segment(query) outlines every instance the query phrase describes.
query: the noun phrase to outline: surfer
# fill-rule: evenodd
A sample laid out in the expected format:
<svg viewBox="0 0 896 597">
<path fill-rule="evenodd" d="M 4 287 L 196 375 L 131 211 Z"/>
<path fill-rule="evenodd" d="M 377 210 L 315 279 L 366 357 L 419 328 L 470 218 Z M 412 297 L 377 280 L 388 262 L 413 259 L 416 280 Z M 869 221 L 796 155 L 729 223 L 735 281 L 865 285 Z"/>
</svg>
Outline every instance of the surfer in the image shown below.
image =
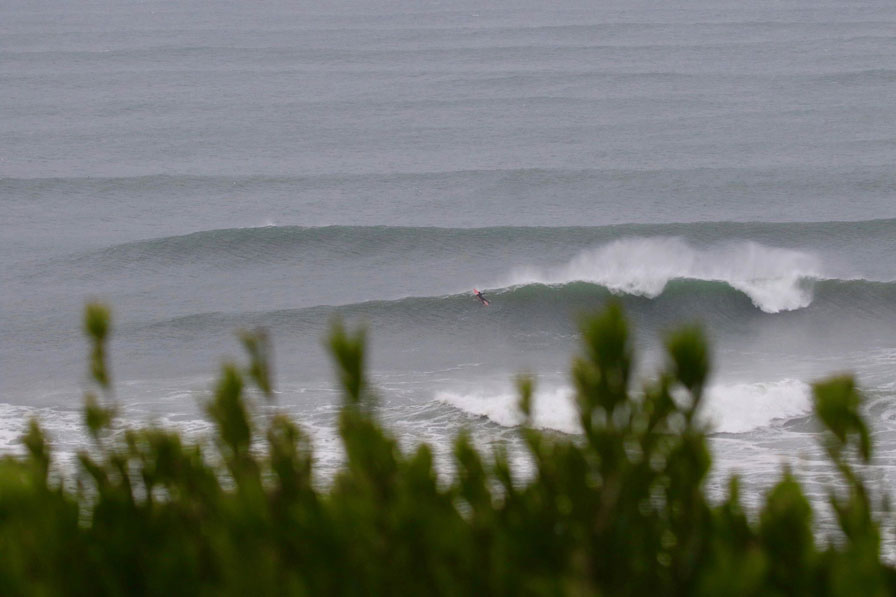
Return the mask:
<svg viewBox="0 0 896 597">
<path fill-rule="evenodd" d="M 481 291 L 478 290 L 474 288 L 474 294 L 476 298 L 480 301 L 483 306 L 487 306 L 490 304 L 489 302 L 484 296 Z"/>
</svg>

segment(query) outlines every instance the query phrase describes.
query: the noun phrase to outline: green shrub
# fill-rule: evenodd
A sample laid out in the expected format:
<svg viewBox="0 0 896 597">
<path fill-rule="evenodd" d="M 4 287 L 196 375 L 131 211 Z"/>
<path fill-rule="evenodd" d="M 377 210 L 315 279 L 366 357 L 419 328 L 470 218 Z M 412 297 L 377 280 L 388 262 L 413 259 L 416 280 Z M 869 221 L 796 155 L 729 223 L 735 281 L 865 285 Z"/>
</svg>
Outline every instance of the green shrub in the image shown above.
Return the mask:
<svg viewBox="0 0 896 597">
<path fill-rule="evenodd" d="M 871 437 L 859 413 L 862 399 L 850 378 L 831 379 L 814 386 L 816 412 L 825 429 L 823 444 L 846 487 L 830 498 L 843 538 L 820 547 L 814 537 L 813 512 L 798 482 L 785 470 L 756 517 L 747 516 L 741 504 L 738 479 L 731 479 L 727 498 L 716 504 L 707 498 L 704 486 L 710 462 L 705 430 L 696 416 L 710 367 L 706 342 L 698 328 L 683 329 L 667 338 L 668 365 L 655 380 L 633 391 L 631 339 L 622 310 L 615 304 L 583 324 L 583 352 L 571 367 L 582 435 L 543 434 L 527 424 L 520 430 L 534 465 L 531 476 L 516 478 L 501 448 L 486 458 L 463 433 L 454 442 L 455 469 L 439 478 L 427 445 L 406 454 L 376 420 L 375 397 L 364 376 L 364 337 L 335 324 L 329 344 L 345 396 L 339 426 L 346 462 L 325 489 L 312 484 L 312 450 L 307 436 L 284 416 L 274 416 L 259 430 L 248 413 L 247 382 L 271 397 L 270 350 L 264 335 L 244 335 L 249 366 L 224 365 L 207 411 L 216 429 L 212 443 L 190 444 L 173 431 L 117 428 L 104 345 L 110 329 L 108 311 L 90 304 L 84 325 L 91 341 L 90 368 L 98 390 L 87 395 L 84 420 L 94 444 L 81 453 L 76 487 L 62 482 L 38 423 L 32 422 L 25 439 L 27 457 L 0 459 L 0 594 L 188 595 L 778 595 L 883 595 L 896 593 L 894 570 L 880 559 L 880 531 L 865 484 L 851 463 L 871 459 Z M 534 382 L 520 379 L 521 409 L 528 416 Z"/>
</svg>

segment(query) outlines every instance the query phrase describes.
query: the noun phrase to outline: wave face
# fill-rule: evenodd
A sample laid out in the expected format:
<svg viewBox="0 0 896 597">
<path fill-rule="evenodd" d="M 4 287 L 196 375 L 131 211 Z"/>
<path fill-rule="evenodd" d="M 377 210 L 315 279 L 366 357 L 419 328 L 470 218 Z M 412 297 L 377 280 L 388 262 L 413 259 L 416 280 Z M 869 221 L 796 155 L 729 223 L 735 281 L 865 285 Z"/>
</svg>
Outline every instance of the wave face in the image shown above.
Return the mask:
<svg viewBox="0 0 896 597">
<path fill-rule="evenodd" d="M 214 312 L 226 316 L 244 314 L 249 303 L 260 313 L 288 312 L 329 313 L 340 311 L 403 327 L 406 321 L 428 320 L 434 314 L 452 317 L 463 316 L 473 286 L 500 296 L 493 309 L 501 317 L 527 316 L 555 322 L 552 327 L 569 328 L 564 320 L 616 295 L 636 311 L 674 318 L 698 315 L 747 321 L 752 310 L 774 315 L 813 308 L 813 313 L 826 314 L 839 307 L 841 319 L 871 313 L 890 313 L 891 281 L 896 280 L 896 220 L 776 224 L 723 222 L 585 227 L 502 227 L 477 229 L 337 226 L 318 228 L 283 226 L 213 230 L 126 243 L 29 264 L 13 282 L 30 291 L 45 280 L 56 289 L 63 279 L 66 293 L 107 293 L 125 310 L 133 312 L 152 302 L 167 305 L 167 314 L 180 318 Z M 156 313 L 146 312 L 145 323 L 162 321 Z M 184 285 L 195 289 L 184 301 Z"/>
<path fill-rule="evenodd" d="M 702 320 L 721 344 L 734 350 L 738 338 L 754 338 L 752 350 L 762 350 L 763 342 L 787 346 L 794 351 L 817 352 L 819 346 L 852 346 L 861 338 L 883 346 L 896 314 L 896 219 L 848 222 L 778 223 L 701 222 L 697 223 L 563 227 L 424 228 L 372 226 L 336 226 L 316 228 L 290 226 L 220 229 L 135 241 L 28 262 L 6 271 L 2 291 L 10 296 L 32 296 L 7 323 L 17 338 L 33 338 L 36 345 L 77 355 L 78 338 L 73 329 L 81 296 L 102 296 L 126 316 L 122 324 L 153 352 L 164 355 L 205 340 L 207 352 L 239 327 L 263 324 L 288 341 L 306 337 L 297 353 L 321 363 L 317 341 L 333 315 L 370 323 L 374 334 L 400 346 L 422 345 L 421 355 L 432 348 L 449 362 L 468 352 L 469 337 L 490 343 L 497 339 L 513 348 L 490 351 L 504 356 L 508 367 L 542 360 L 556 363 L 568 354 L 578 318 L 613 299 L 621 300 L 645 335 L 655 335 L 682 321 Z M 485 311 L 470 296 L 473 287 L 484 289 L 493 304 Z M 53 338 L 52 329 L 72 329 L 70 339 L 62 345 Z M 401 351 L 393 359 L 400 366 Z"/>
<path fill-rule="evenodd" d="M 234 328 L 242 323 L 297 330 L 304 329 L 323 330 L 328 317 L 339 316 L 367 323 L 384 333 L 400 329 L 442 334 L 464 333 L 458 324 L 475 321 L 478 325 L 503 328 L 506 333 L 522 333 L 536 324 L 545 332 L 565 334 L 574 330 L 577 316 L 594 310 L 613 298 L 620 299 L 631 314 L 660 329 L 679 321 L 690 321 L 696 318 L 712 326 L 717 334 L 735 333 L 749 325 L 774 327 L 784 322 L 799 322 L 809 327 L 822 324 L 836 313 L 844 321 L 896 320 L 896 282 L 871 282 L 860 280 L 825 280 L 808 282 L 798 291 L 809 297 L 802 316 L 795 313 L 789 319 L 762 318 L 776 313 L 780 318 L 788 313 L 756 308 L 754 297 L 728 282 L 696 279 L 672 279 L 653 297 L 640 292 L 620 295 L 619 289 L 590 282 L 570 282 L 563 284 L 532 283 L 485 292 L 492 303 L 486 312 L 472 308 L 478 306 L 471 292 L 431 297 L 409 297 L 392 300 L 367 301 L 336 306 L 326 305 L 284 310 L 199 313 L 148 323 L 145 328 L 188 330 L 195 333 L 205 330 Z"/>
</svg>

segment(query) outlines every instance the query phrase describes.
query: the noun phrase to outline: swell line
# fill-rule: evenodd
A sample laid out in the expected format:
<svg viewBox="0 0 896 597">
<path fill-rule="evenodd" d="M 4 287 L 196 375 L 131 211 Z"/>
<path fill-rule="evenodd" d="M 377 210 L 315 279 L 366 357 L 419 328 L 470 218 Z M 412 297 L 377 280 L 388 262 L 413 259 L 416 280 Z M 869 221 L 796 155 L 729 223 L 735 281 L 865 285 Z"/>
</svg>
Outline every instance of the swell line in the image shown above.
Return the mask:
<svg viewBox="0 0 896 597">
<path fill-rule="evenodd" d="M 354 255 L 390 250 L 400 253 L 427 254 L 448 254 L 474 246 L 487 248 L 534 245 L 536 253 L 541 245 L 577 249 L 628 237 L 680 237 L 699 244 L 734 239 L 756 239 L 766 244 L 777 239 L 793 243 L 794 239 L 828 244 L 851 241 L 858 237 L 885 241 L 896 238 L 896 218 L 875 220 L 779 223 L 718 221 L 710 222 L 655 224 L 624 224 L 584 227 L 500 227 L 466 228 L 369 226 L 327 226 L 323 227 L 277 226 L 219 229 L 124 243 L 72 256 L 70 260 L 82 262 L 94 261 L 106 266 L 118 264 L 131 265 L 144 261 L 181 263 L 205 259 L 247 261 L 275 261 L 279 258 L 291 260 L 301 251 L 318 249 Z"/>
<path fill-rule="evenodd" d="M 577 314 L 593 311 L 610 299 L 621 300 L 629 311 L 663 321 L 675 320 L 674 315 L 686 318 L 720 316 L 727 320 L 734 318 L 747 321 L 763 316 L 773 316 L 757 308 L 747 294 L 723 281 L 678 279 L 670 281 L 656 297 L 615 291 L 602 285 L 585 282 L 572 282 L 557 285 L 531 284 L 507 288 L 483 290 L 492 303 L 489 307 L 481 307 L 471 293 L 367 301 L 343 305 L 319 305 L 305 308 L 252 312 L 227 313 L 221 312 L 198 313 L 145 324 L 146 329 L 174 330 L 191 334 L 207 328 L 230 330 L 245 326 L 259 326 L 285 330 L 323 329 L 333 316 L 372 323 L 378 327 L 412 329 L 435 328 L 449 330 L 460 322 L 476 321 L 483 324 L 531 328 L 535 324 L 566 328 Z M 864 317 L 885 312 L 887 316 L 896 318 L 896 282 L 874 282 L 863 280 L 806 280 L 800 281 L 812 292 L 814 300 L 803 311 L 816 311 L 821 320 L 836 312 L 840 318 L 849 317 L 850 311 Z"/>
</svg>

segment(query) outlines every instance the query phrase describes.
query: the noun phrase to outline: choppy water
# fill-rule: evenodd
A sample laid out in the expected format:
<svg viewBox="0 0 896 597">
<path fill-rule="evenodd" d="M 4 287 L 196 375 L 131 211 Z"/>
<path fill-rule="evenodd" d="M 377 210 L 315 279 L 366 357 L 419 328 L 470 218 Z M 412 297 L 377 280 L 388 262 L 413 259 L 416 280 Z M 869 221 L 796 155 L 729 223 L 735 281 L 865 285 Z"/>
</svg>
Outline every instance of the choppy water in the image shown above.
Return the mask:
<svg viewBox="0 0 896 597">
<path fill-rule="evenodd" d="M 0 363 L 0 442 L 11 451 L 28 415 L 39 414 L 67 454 L 83 440 L 77 425 L 86 348 L 78 324 L 84 300 L 98 296 L 114 306 L 113 370 L 126 416 L 202 430 L 198 407 L 219 361 L 239 354 L 235 329 L 265 325 L 275 338 L 279 403 L 313 430 L 323 471 L 339 460 L 331 419 L 339 403 L 321 341 L 334 314 L 370 324 L 372 373 L 383 395 L 382 416 L 406 442 L 427 440 L 443 454 L 453 433 L 467 425 L 483 443 L 514 440 L 513 374 L 526 369 L 539 377 L 535 421 L 544 427 L 575 432 L 565 369 L 576 346 L 576 319 L 617 296 L 635 321 L 644 375 L 661 360 L 656 337 L 679 322 L 702 320 L 713 343 L 716 365 L 706 416 L 715 426 L 716 478 L 736 468 L 753 487 L 765 486 L 784 461 L 795 465 L 817 497 L 833 478 L 815 448 L 808 382 L 833 371 L 855 370 L 869 397 L 879 459 L 869 473 L 882 487 L 890 484 L 896 451 L 896 6 L 891 2 L 639 3 L 478 4 L 346 3 L 334 5 L 151 2 L 139 3 L 6 3 L 0 6 Z M 469 293 L 483 288 L 493 305 L 482 309 Z"/>
</svg>

